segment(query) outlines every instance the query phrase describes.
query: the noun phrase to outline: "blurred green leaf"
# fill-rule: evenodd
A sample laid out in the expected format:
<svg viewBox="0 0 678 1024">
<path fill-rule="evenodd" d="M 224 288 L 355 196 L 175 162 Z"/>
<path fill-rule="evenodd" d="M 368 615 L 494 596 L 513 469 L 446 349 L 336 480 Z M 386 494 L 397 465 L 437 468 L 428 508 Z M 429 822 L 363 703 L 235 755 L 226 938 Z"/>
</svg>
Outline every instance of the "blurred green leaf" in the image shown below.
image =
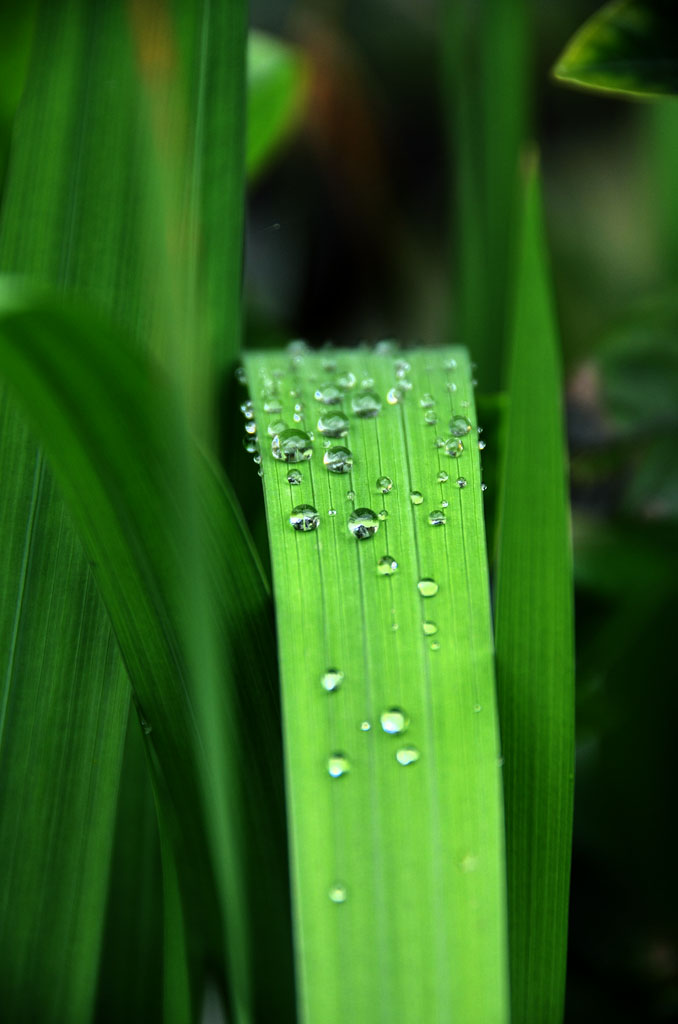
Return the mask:
<svg viewBox="0 0 678 1024">
<path fill-rule="evenodd" d="M 553 69 L 554 77 L 562 83 L 593 90 L 644 97 L 678 93 L 678 37 L 675 20 L 676 8 L 673 0 L 614 0 L 591 17 L 572 38 Z"/>
<path fill-rule="evenodd" d="M 247 175 L 250 182 L 259 176 L 298 123 L 307 99 L 310 70 L 306 59 L 301 52 L 273 37 L 254 30 L 249 34 L 247 56 Z"/>
<path fill-rule="evenodd" d="M 495 632 L 500 722 L 504 757 L 512 1020 L 517 1024 L 561 1020 L 564 1004 L 574 781 L 574 668 L 573 597 L 564 430 L 558 339 L 550 288 L 537 171 L 533 165 L 526 185 L 518 263 L 508 389 L 509 407 L 505 441 L 500 504 L 495 615 Z"/>
</svg>

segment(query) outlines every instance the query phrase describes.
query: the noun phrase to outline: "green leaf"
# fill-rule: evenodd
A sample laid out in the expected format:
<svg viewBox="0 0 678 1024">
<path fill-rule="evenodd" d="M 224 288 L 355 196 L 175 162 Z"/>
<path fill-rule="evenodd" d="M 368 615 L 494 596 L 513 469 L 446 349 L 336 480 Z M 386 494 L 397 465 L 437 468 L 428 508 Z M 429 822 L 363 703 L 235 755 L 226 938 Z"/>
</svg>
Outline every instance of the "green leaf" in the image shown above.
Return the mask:
<svg viewBox="0 0 678 1024">
<path fill-rule="evenodd" d="M 249 33 L 247 57 L 247 175 L 250 182 L 259 176 L 287 139 L 298 123 L 307 99 L 310 69 L 307 61 L 301 52 L 271 36 L 255 31 Z"/>
<path fill-rule="evenodd" d="M 504 758 L 512 1017 L 515 1024 L 560 1020 L 563 1014 L 573 802 L 574 737 L 573 596 L 562 398 L 557 334 L 549 281 L 537 175 L 533 167 L 526 186 L 518 264 L 509 379 L 509 401 L 500 504 L 495 624 L 499 708 Z"/>
<path fill-rule="evenodd" d="M 468 354 L 462 349 L 403 352 L 401 400 L 391 405 L 384 397 L 397 384 L 392 356 L 365 350 L 247 354 L 245 362 L 262 443 L 261 462 L 273 563 L 282 686 L 301 1019 L 328 1023 L 396 1019 L 406 1024 L 448 1019 L 487 1024 L 508 1019 L 502 803 L 479 456 Z M 294 403 L 302 403 L 305 428 L 317 430 L 312 459 L 294 466 L 274 458 L 266 430 L 271 417 L 263 406 L 278 401 L 283 419 L 293 423 Z M 348 415 L 348 438 L 328 441 L 332 446 L 349 444 L 354 460 L 351 474 L 334 474 L 322 466 L 325 450 L 319 418 L 335 416 L 341 407 Z M 341 406 L 313 400 L 327 385 L 349 387 L 351 373 L 359 382 L 369 378 L 382 406 L 379 416 L 363 419 L 350 411 L 361 389 L 339 393 Z M 455 461 L 433 444 L 454 413 L 469 417 L 463 455 Z M 349 518 L 355 506 L 387 511 L 375 535 L 361 541 L 348 532 Z M 290 524 L 290 512 L 300 503 L 316 507 L 320 523 L 316 531 L 298 532 Z M 402 734 L 389 734 L 379 722 L 390 707 L 402 708 L 410 724 Z M 427 423 L 420 402 L 429 391 L 435 397 L 438 427 Z M 344 674 L 338 690 L 327 693 L 320 680 L 332 668 Z M 430 578 L 439 586 L 435 596 L 422 596 L 417 583 Z M 399 564 L 393 575 L 379 573 L 379 561 L 388 557 Z M 428 516 L 438 508 L 447 523 L 429 526 Z M 301 472 L 301 484 L 288 483 L 289 470 Z M 424 502 L 414 505 L 409 492 L 421 491 Z M 376 482 L 383 474 L 393 486 Z M 443 368 L 453 358 L 458 368 Z"/>
<path fill-rule="evenodd" d="M 639 97 L 648 97 L 678 93 L 678 39 L 675 29 L 675 4 L 670 0 L 617 0 L 606 5 L 589 19 L 572 38 L 554 67 L 553 74 L 558 81 L 581 88 Z"/>
<path fill-rule="evenodd" d="M 256 654 L 270 629 L 268 595 L 241 517 L 226 486 L 206 457 L 191 446 L 180 403 L 157 366 L 140 358 L 99 321 L 7 282 L 0 295 L 0 369 L 21 401 L 47 453 L 86 548 L 130 676 L 146 734 L 163 828 L 168 830 L 182 888 L 183 910 L 192 942 L 216 955 L 222 927 L 226 934 L 234 1018 L 242 1021 L 259 1012 L 264 1021 L 272 998 L 282 1020 L 290 993 L 275 975 L 288 969 L 285 926 L 286 888 L 281 814 L 282 786 L 274 713 L 274 663 Z M 268 992 L 257 974 L 276 979 L 275 992 Z"/>
</svg>

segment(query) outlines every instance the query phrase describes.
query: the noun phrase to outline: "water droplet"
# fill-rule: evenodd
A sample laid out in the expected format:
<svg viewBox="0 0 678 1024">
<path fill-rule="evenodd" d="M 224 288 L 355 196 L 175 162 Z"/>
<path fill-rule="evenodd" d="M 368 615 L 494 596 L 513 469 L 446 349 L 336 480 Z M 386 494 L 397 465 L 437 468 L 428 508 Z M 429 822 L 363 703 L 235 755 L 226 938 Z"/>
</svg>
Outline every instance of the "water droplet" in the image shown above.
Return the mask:
<svg viewBox="0 0 678 1024">
<path fill-rule="evenodd" d="M 430 409 L 425 412 L 424 416 L 424 420 L 427 425 L 436 425 L 438 421 L 437 413 L 432 409 Z"/>
<path fill-rule="evenodd" d="M 434 445 L 437 449 L 441 449 L 445 447 L 446 441 L 444 437 L 439 436 L 435 438 Z"/>
<path fill-rule="evenodd" d="M 264 403 L 263 407 L 265 412 L 269 414 L 280 414 L 282 410 L 282 406 L 278 399 L 270 399 Z"/>
<path fill-rule="evenodd" d="M 324 415 L 319 418 L 317 426 L 320 433 L 325 437 L 338 438 L 345 437 L 348 431 L 349 425 L 348 417 L 343 412 L 337 412 Z"/>
<path fill-rule="evenodd" d="M 326 405 L 335 405 L 341 403 L 343 396 L 342 392 L 336 385 L 328 384 L 320 387 L 316 390 L 314 396 L 316 400 Z"/>
<path fill-rule="evenodd" d="M 248 435 L 255 435 L 257 431 L 256 423 L 252 419 L 245 424 L 245 430 Z"/>
<path fill-rule="evenodd" d="M 344 390 L 351 390 L 355 386 L 356 378 L 352 372 L 347 372 L 339 377 L 337 381 L 338 386 Z"/>
<path fill-rule="evenodd" d="M 459 477 L 456 482 L 457 486 L 461 489 L 465 488 L 467 486 L 467 482 L 466 478 L 462 477 Z"/>
<path fill-rule="evenodd" d="M 406 746 L 399 749 L 396 753 L 396 759 L 400 765 L 407 766 L 414 764 L 420 759 L 420 752 L 415 746 Z"/>
<path fill-rule="evenodd" d="M 384 576 L 389 576 L 394 574 L 398 568 L 398 564 L 396 560 L 389 555 L 384 555 L 378 560 L 377 567 L 378 574 Z"/>
<path fill-rule="evenodd" d="M 422 578 L 417 582 L 417 587 L 421 596 L 428 598 L 437 595 L 439 588 L 439 584 L 431 578 Z"/>
<path fill-rule="evenodd" d="M 271 448 L 274 458 L 286 462 L 296 463 L 310 459 L 313 451 L 312 440 L 308 434 L 296 428 L 291 428 L 273 436 Z"/>
<path fill-rule="evenodd" d="M 397 377 L 401 378 L 405 377 L 411 368 L 410 364 L 404 359 L 398 359 L 394 364 L 395 372 Z"/>
<path fill-rule="evenodd" d="M 402 391 L 398 388 L 392 388 L 387 392 L 386 399 L 389 405 L 395 405 L 399 403 L 403 396 Z"/>
<path fill-rule="evenodd" d="M 450 432 L 455 437 L 462 437 L 467 435 L 471 430 L 471 424 L 467 417 L 460 415 L 454 415 L 450 422 Z"/>
<path fill-rule="evenodd" d="M 268 424 L 267 430 L 269 435 L 273 438 L 276 434 L 280 434 L 289 428 L 286 422 L 281 420 L 275 420 Z"/>
<path fill-rule="evenodd" d="M 240 366 L 235 369 L 235 377 L 238 383 L 245 385 L 247 381 L 246 373 L 244 367 Z"/>
<path fill-rule="evenodd" d="M 422 627 L 424 634 L 428 636 L 434 635 L 438 632 L 438 627 L 436 623 L 430 620 L 426 620 L 422 622 Z"/>
<path fill-rule="evenodd" d="M 449 506 L 449 502 L 447 500 L 443 500 L 442 502 L 441 500 L 441 508 L 446 508 Z"/>
<path fill-rule="evenodd" d="M 453 437 L 446 440 L 445 445 L 445 454 L 452 458 L 458 458 L 462 455 L 464 448 L 462 441 L 458 437 Z"/>
<path fill-rule="evenodd" d="M 323 459 L 324 464 L 328 471 L 337 474 L 345 474 L 350 472 L 353 466 L 353 457 L 350 449 L 342 446 L 335 446 L 328 449 L 325 453 Z"/>
<path fill-rule="evenodd" d="M 348 773 L 350 769 L 350 763 L 346 755 L 341 752 L 335 752 L 330 755 L 327 762 L 327 770 L 329 775 L 333 778 L 338 778 Z"/>
<path fill-rule="evenodd" d="M 376 514 L 370 508 L 357 508 L 349 515 L 348 525 L 349 531 L 359 540 L 367 539 L 373 536 L 377 531 L 379 527 L 379 520 Z"/>
<path fill-rule="evenodd" d="M 318 528 L 320 521 L 317 511 L 313 506 L 305 504 L 301 504 L 294 507 L 289 518 L 290 525 L 297 531 L 302 532 L 311 532 Z"/>
<path fill-rule="evenodd" d="M 377 354 L 386 355 L 391 353 L 397 345 L 392 339 L 383 339 L 376 343 L 375 347 L 375 351 Z"/>
<path fill-rule="evenodd" d="M 337 515 L 337 510 L 331 507 L 328 511 L 328 516 L 333 517 Z"/>
<path fill-rule="evenodd" d="M 371 729 L 371 724 L 369 721 L 365 720 L 361 722 L 360 727 L 361 731 L 366 732 L 370 731 Z"/>
<path fill-rule="evenodd" d="M 251 454 L 258 451 L 258 442 L 256 437 L 251 437 L 246 435 L 243 439 L 243 445 L 246 451 Z"/>
<path fill-rule="evenodd" d="M 393 481 L 387 476 L 381 476 L 377 479 L 376 484 L 377 488 L 383 493 L 387 493 L 391 491 L 393 486 Z"/>
<path fill-rule="evenodd" d="M 440 471 L 437 476 L 437 482 L 442 484 L 449 480 L 449 474 L 444 471 Z"/>
<path fill-rule="evenodd" d="M 261 462 L 261 455 L 257 453 L 258 454 L 254 454 L 253 458 L 253 462 L 256 464 L 260 464 Z"/>
<path fill-rule="evenodd" d="M 398 707 L 390 707 L 382 712 L 380 716 L 380 721 L 382 729 L 385 733 L 396 735 L 402 734 L 408 729 L 410 722 L 409 717 L 405 711 Z"/>
<path fill-rule="evenodd" d="M 399 382 L 399 389 L 403 392 L 407 392 L 411 390 L 413 386 L 411 380 L 403 378 Z"/>
<path fill-rule="evenodd" d="M 450 358 L 452 359 L 447 360 L 444 365 L 444 369 L 449 370 L 456 370 L 457 366 L 457 362 L 454 358 Z"/>
<path fill-rule="evenodd" d="M 330 668 L 325 672 L 321 678 L 321 686 L 328 692 L 334 692 L 339 688 L 344 678 L 344 673 L 338 669 Z"/>
<path fill-rule="evenodd" d="M 435 526 L 440 526 L 446 524 L 446 518 L 445 513 L 441 510 L 437 509 L 431 511 L 428 516 L 428 521 L 430 525 Z"/>
<path fill-rule="evenodd" d="M 365 377 L 361 382 L 361 388 L 364 390 L 371 390 L 374 386 L 374 379 L 370 377 Z"/>
<path fill-rule="evenodd" d="M 435 406 L 436 402 L 434 397 L 430 393 L 426 393 L 421 396 L 420 401 L 420 406 L 425 409 L 429 409 Z"/>
<path fill-rule="evenodd" d="M 344 884 L 340 882 L 335 882 L 330 887 L 328 893 L 331 901 L 336 904 L 341 904 L 345 902 L 347 898 L 347 890 Z"/>
<path fill-rule="evenodd" d="M 457 385 L 455 382 L 449 381 L 446 386 L 448 392 L 453 393 L 457 391 Z"/>
<path fill-rule="evenodd" d="M 478 443 L 478 446 L 479 450 L 485 450 L 486 446 L 486 442 L 484 439 L 480 439 Z"/>
<path fill-rule="evenodd" d="M 410 500 L 413 505 L 418 505 L 422 504 L 423 500 L 423 495 L 418 491 L 414 490 L 410 492 Z"/>
<path fill-rule="evenodd" d="M 355 491 L 351 490 L 348 490 L 346 494 L 346 499 L 349 501 L 353 502 L 355 500 L 356 494 L 355 496 Z"/>
<path fill-rule="evenodd" d="M 241 412 L 246 419 L 252 419 L 254 415 L 253 403 L 250 399 L 241 404 L 240 409 Z"/>
<path fill-rule="evenodd" d="M 384 508 L 377 513 L 377 518 L 381 521 L 385 521 L 388 517 L 388 511 Z"/>
<path fill-rule="evenodd" d="M 485 482 L 481 483 L 481 491 L 484 492 L 487 490 L 488 486 Z"/>
<path fill-rule="evenodd" d="M 482 711 L 482 705 L 478 703 L 474 705 L 473 710 L 476 714 Z"/>
<path fill-rule="evenodd" d="M 373 418 L 377 416 L 381 409 L 381 401 L 376 393 L 369 391 L 364 391 L 353 397 L 351 403 L 352 409 L 356 416 L 360 418 Z"/>
<path fill-rule="evenodd" d="M 300 485 L 302 481 L 302 475 L 301 471 L 297 470 L 291 470 L 287 475 L 287 481 L 290 485 L 295 486 Z"/>
<path fill-rule="evenodd" d="M 430 645 L 430 648 L 432 651 L 436 651 L 440 649 L 440 643 L 437 641 L 432 641 Z"/>
</svg>

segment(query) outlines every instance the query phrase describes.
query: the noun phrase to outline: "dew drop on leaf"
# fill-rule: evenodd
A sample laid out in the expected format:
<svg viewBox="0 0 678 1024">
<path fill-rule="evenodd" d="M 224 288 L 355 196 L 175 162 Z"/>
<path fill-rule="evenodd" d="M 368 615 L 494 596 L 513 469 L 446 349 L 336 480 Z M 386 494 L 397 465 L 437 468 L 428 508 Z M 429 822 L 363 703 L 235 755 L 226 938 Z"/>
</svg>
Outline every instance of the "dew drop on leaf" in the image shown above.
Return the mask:
<svg viewBox="0 0 678 1024">
<path fill-rule="evenodd" d="M 329 756 L 327 763 L 327 770 L 329 775 L 333 778 L 338 778 L 347 774 L 350 769 L 350 763 L 346 755 L 341 752 L 334 752 Z"/>
<path fill-rule="evenodd" d="M 448 473 L 444 471 L 440 471 L 437 476 L 437 482 L 442 484 L 448 481 L 449 477 Z"/>
<path fill-rule="evenodd" d="M 328 449 L 323 456 L 323 462 L 327 470 L 332 473 L 339 474 L 345 474 L 350 472 L 353 466 L 353 459 L 352 452 L 347 447 L 341 446 L 335 446 Z"/>
<path fill-rule="evenodd" d="M 330 887 L 328 893 L 331 901 L 336 904 L 343 904 L 347 898 L 347 890 L 345 885 L 340 882 L 335 882 Z"/>
<path fill-rule="evenodd" d="M 422 504 L 423 500 L 423 495 L 418 491 L 414 490 L 410 492 L 410 500 L 413 505 L 418 505 Z"/>
<path fill-rule="evenodd" d="M 379 527 L 379 520 L 375 512 L 368 508 L 357 508 L 349 515 L 348 526 L 349 530 L 357 539 L 362 540 L 370 538 L 376 533 Z"/>
<path fill-rule="evenodd" d="M 343 397 L 342 392 L 339 388 L 331 384 L 320 386 L 316 391 L 314 396 L 317 401 L 327 405 L 335 405 L 340 403 Z"/>
<path fill-rule="evenodd" d="M 425 412 L 424 416 L 424 420 L 426 424 L 432 426 L 437 424 L 438 420 L 437 413 L 432 409 L 430 409 Z"/>
<path fill-rule="evenodd" d="M 390 707 L 382 712 L 380 716 L 380 721 L 382 729 L 385 733 L 396 735 L 402 734 L 407 730 L 410 721 L 409 717 L 405 711 L 398 707 Z"/>
<path fill-rule="evenodd" d="M 422 624 L 422 628 L 425 635 L 432 635 L 436 634 L 438 630 L 438 625 L 434 622 L 429 620 L 425 620 Z"/>
<path fill-rule="evenodd" d="M 421 396 L 419 403 L 421 407 L 425 409 L 429 409 L 435 406 L 435 398 L 430 393 L 426 393 Z"/>
<path fill-rule="evenodd" d="M 391 491 L 393 486 L 393 481 L 387 476 L 381 476 L 377 479 L 376 484 L 377 488 L 383 493 L 387 493 Z"/>
<path fill-rule="evenodd" d="M 301 471 L 296 469 L 290 471 L 287 475 L 287 481 L 290 485 L 295 486 L 302 484 L 302 475 Z"/>
<path fill-rule="evenodd" d="M 356 380 L 356 376 L 352 372 L 348 372 L 343 374 L 338 378 L 337 383 L 340 388 L 345 391 L 350 390 L 355 386 Z"/>
<path fill-rule="evenodd" d="M 458 437 L 453 437 L 446 440 L 444 446 L 446 456 L 447 455 L 451 458 L 459 458 L 464 450 L 462 441 Z"/>
<path fill-rule="evenodd" d="M 320 519 L 317 510 L 311 505 L 302 504 L 296 506 L 292 511 L 289 518 L 290 525 L 297 531 L 302 532 L 309 532 L 314 531 L 319 527 Z"/>
<path fill-rule="evenodd" d="M 282 410 L 281 402 L 277 399 L 273 398 L 265 402 L 263 407 L 265 412 L 268 414 L 280 414 Z"/>
<path fill-rule="evenodd" d="M 459 477 L 456 482 L 457 486 L 461 489 L 465 488 L 467 486 L 467 482 L 466 478 L 462 477 Z"/>
<path fill-rule="evenodd" d="M 285 421 L 281 420 L 275 420 L 270 422 L 267 429 L 269 435 L 273 437 L 280 434 L 288 429 L 288 425 Z"/>
<path fill-rule="evenodd" d="M 348 432 L 349 424 L 348 416 L 341 412 L 334 412 L 320 417 L 317 424 L 318 430 L 323 436 L 333 438 L 340 438 L 345 437 Z"/>
<path fill-rule="evenodd" d="M 486 446 L 486 442 L 484 439 L 480 439 L 478 443 L 478 446 L 479 450 L 485 450 Z"/>
<path fill-rule="evenodd" d="M 291 428 L 273 436 L 271 450 L 274 458 L 286 462 L 296 463 L 310 459 L 313 451 L 312 440 L 308 434 L 296 428 Z"/>
<path fill-rule="evenodd" d="M 403 396 L 401 389 L 395 387 L 390 389 L 387 393 L 386 398 L 387 403 L 391 405 L 397 405 L 401 400 Z"/>
<path fill-rule="evenodd" d="M 339 688 L 344 678 L 344 673 L 336 668 L 330 668 L 325 672 L 321 678 L 321 686 L 328 692 L 334 692 Z"/>
<path fill-rule="evenodd" d="M 417 588 L 422 597 L 431 597 L 436 595 L 439 589 L 439 585 L 433 578 L 421 578 L 417 584 Z"/>
<path fill-rule="evenodd" d="M 381 521 L 385 521 L 388 517 L 388 513 L 387 509 L 383 508 L 377 514 L 378 519 Z"/>
<path fill-rule="evenodd" d="M 331 507 L 328 511 L 328 516 L 333 517 L 337 515 L 337 510 Z"/>
<path fill-rule="evenodd" d="M 373 418 L 377 416 L 381 409 L 381 401 L 378 396 L 373 392 L 368 390 L 353 396 L 351 403 L 352 409 L 355 414 L 358 418 Z"/>
<path fill-rule="evenodd" d="M 396 759 L 401 766 L 408 766 L 414 764 L 420 759 L 420 752 L 415 746 L 405 746 L 396 751 Z"/>
<path fill-rule="evenodd" d="M 446 517 L 444 511 L 440 509 L 436 509 L 431 511 L 428 516 L 428 523 L 433 526 L 440 526 L 446 524 Z"/>
<path fill-rule="evenodd" d="M 391 576 L 397 571 L 398 567 L 397 561 L 389 555 L 384 555 L 378 560 L 377 567 L 378 574 L 384 576 Z"/>
<path fill-rule="evenodd" d="M 484 492 L 487 490 L 488 486 L 485 482 L 481 483 L 481 491 Z"/>
<path fill-rule="evenodd" d="M 455 437 L 462 437 L 467 435 L 471 430 L 471 424 L 467 417 L 460 415 L 454 415 L 450 422 L 450 433 Z"/>
<path fill-rule="evenodd" d="M 360 727 L 361 731 L 366 732 L 370 731 L 371 729 L 371 723 L 367 720 L 365 720 L 361 722 Z"/>
</svg>

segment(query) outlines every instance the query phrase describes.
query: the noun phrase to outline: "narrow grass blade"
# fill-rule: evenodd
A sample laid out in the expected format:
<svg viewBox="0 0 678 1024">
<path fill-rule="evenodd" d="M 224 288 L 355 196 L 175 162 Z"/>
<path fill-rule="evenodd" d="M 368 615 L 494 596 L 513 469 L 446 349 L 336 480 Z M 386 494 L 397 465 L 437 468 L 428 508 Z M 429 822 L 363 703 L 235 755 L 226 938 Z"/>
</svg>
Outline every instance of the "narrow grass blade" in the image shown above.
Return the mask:
<svg viewBox="0 0 678 1024">
<path fill-rule="evenodd" d="M 514 1024 L 560 1020 L 563 1014 L 573 805 L 574 735 L 573 597 L 562 397 L 557 335 L 549 282 L 537 175 L 534 167 L 527 182 L 517 269 L 516 298 L 508 388 L 509 404 L 500 504 L 495 622 L 499 707 L 504 758 L 512 1009 Z"/>
<path fill-rule="evenodd" d="M 479 456 L 468 357 L 464 349 L 404 352 L 401 357 L 364 351 L 250 353 L 245 360 L 262 445 L 261 462 L 273 563 L 282 684 L 301 1017 L 308 1022 L 446 1021 L 499 1022 L 508 1018 L 502 807 Z M 312 458 L 297 465 L 274 459 L 267 430 L 270 419 L 294 420 L 304 429 L 316 431 Z M 437 433 L 448 435 L 453 414 L 465 448 L 456 460 L 433 444 Z M 291 528 L 289 515 L 298 504 L 317 508 L 319 527 L 306 532 Z M 349 531 L 352 513 L 363 506 L 374 511 L 365 528 L 377 533 L 360 540 Z M 323 457 L 345 459 L 335 446 L 349 446 L 353 460 L 350 472 L 334 473 L 325 468 Z M 315 512 L 300 511 L 301 521 L 313 527 Z M 264 404 L 280 404 L 282 413 L 270 416 Z"/>
<path fill-rule="evenodd" d="M 678 93 L 678 39 L 675 29 L 675 4 L 670 0 L 615 0 L 603 7 L 584 24 L 570 41 L 553 69 L 553 77 L 564 84 L 582 88 L 641 97 L 659 96 Z"/>
<path fill-rule="evenodd" d="M 519 193 L 518 160 L 526 129 L 529 55 L 529 15 L 526 0 L 481 0 L 447 0 L 443 8 L 442 80 L 451 167 L 456 187 L 450 211 L 451 237 L 454 241 L 455 281 L 453 313 L 456 337 L 463 343 L 472 345 L 483 391 L 497 391 L 502 384 L 513 243 L 516 228 Z"/>
<path fill-rule="evenodd" d="M 258 177 L 293 130 L 300 117 L 307 96 L 310 79 L 308 65 L 302 54 L 274 37 L 260 32 L 251 32 L 248 39 L 247 69 L 247 175 L 250 182 Z"/>
<path fill-rule="evenodd" d="M 243 523 L 224 484 L 204 456 L 191 449 L 178 401 L 158 370 L 138 359 L 120 338 L 83 313 L 76 316 L 7 283 L 0 304 L 0 369 L 22 402 L 45 448 L 78 527 L 120 644 L 146 730 L 157 795 L 176 856 L 188 929 L 215 955 L 223 926 L 227 936 L 233 1019 L 246 1020 L 273 999 L 280 1020 L 286 1017 L 289 992 L 276 973 L 288 967 L 285 927 L 286 882 L 281 811 L 282 783 L 272 702 L 274 661 L 257 655 L 270 628 L 268 596 Z M 203 564 L 209 568 L 210 593 L 203 591 L 194 576 Z M 272 993 L 262 987 L 257 971 L 277 981 Z M 180 491 L 187 481 L 196 488 L 196 501 Z M 199 633 L 206 650 L 195 650 L 196 620 Z M 219 650 L 210 648 L 212 636 L 219 636 Z"/>
</svg>

